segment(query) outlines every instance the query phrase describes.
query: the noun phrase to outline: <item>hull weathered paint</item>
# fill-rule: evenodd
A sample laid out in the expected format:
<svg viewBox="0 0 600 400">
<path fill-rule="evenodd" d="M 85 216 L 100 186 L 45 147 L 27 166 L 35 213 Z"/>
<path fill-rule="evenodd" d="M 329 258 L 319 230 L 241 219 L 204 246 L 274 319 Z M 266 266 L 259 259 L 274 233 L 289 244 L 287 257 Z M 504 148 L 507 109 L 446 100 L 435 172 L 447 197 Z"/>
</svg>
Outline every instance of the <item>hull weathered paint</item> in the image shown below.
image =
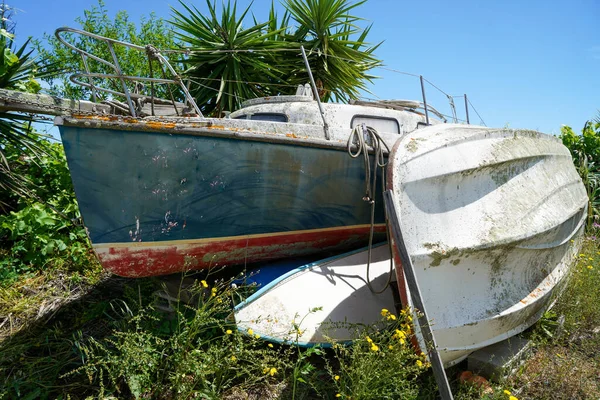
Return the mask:
<svg viewBox="0 0 600 400">
<path fill-rule="evenodd" d="M 569 152 L 557 138 L 535 132 L 448 125 L 426 128 L 415 132 L 397 142 L 392 152 L 388 169 L 389 188 L 394 190 L 397 211 L 401 219 L 400 224 L 440 354 L 446 366 L 456 363 L 475 350 L 503 340 L 524 330 L 538 320 L 551 303 L 553 297 L 564 285 L 575 256 L 581 245 L 587 206 L 587 194 L 573 163 Z M 410 305 L 408 289 L 396 257 L 399 288 L 404 305 Z"/>
<path fill-rule="evenodd" d="M 281 232 L 233 237 L 225 237 L 191 240 L 121 243 L 95 244 L 94 248 L 103 266 L 117 275 L 133 277 L 138 276 L 165 275 L 189 269 L 190 270 L 214 266 L 234 265 L 327 252 L 332 250 L 341 251 L 354 248 L 365 243 L 365 238 L 369 236 L 370 225 L 353 226 L 290 232 Z M 378 224 L 374 229 L 378 239 L 385 234 L 385 224 Z"/>
<path fill-rule="evenodd" d="M 308 254 L 318 251 L 343 250 L 367 244 L 370 219 L 370 206 L 363 201 L 365 173 L 363 163 L 353 159 L 340 149 L 294 145 L 291 138 L 289 144 L 247 140 L 224 133 L 219 137 L 185 134 L 173 131 L 156 132 L 106 128 L 111 122 L 103 121 L 105 127 L 59 126 L 81 213 L 90 238 L 103 265 L 120 276 L 144 276 L 165 274 L 187 269 L 200 269 L 214 265 L 235 264 Z M 378 224 L 383 222 L 383 209 L 379 206 L 375 217 Z M 380 224 L 375 230 L 381 234 L 385 230 Z"/>
</svg>

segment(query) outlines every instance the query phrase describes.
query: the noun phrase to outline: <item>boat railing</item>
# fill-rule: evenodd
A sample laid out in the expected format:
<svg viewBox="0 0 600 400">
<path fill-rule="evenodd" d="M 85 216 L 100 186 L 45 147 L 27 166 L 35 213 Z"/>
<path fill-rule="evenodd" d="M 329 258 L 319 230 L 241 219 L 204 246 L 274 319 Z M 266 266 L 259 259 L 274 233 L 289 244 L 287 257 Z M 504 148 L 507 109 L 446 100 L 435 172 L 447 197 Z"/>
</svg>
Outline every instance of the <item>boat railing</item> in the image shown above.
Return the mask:
<svg viewBox="0 0 600 400">
<path fill-rule="evenodd" d="M 165 55 L 176 53 L 189 54 L 190 50 L 160 50 L 151 45 L 138 45 L 109 38 L 74 28 L 63 27 L 56 30 L 55 35 L 60 42 L 81 55 L 85 71 L 73 73 L 70 77 L 71 82 L 91 90 L 92 102 L 96 102 L 98 92 L 108 93 L 113 98 L 103 101 L 123 113 L 127 113 L 134 117 L 162 115 L 172 115 L 164 111 L 165 107 L 174 107 L 176 115 L 194 115 L 204 116 L 189 90 L 189 85 L 192 81 L 185 81 L 173 67 Z M 425 121 L 422 125 L 430 125 L 429 115 L 432 114 L 444 122 L 451 121 L 455 123 L 461 121 L 470 124 L 469 105 L 480 118 L 482 124 L 485 125 L 479 114 L 468 99 L 466 94 L 458 96 L 451 96 L 421 75 L 384 68 L 391 71 L 419 79 L 422 99 L 407 105 L 405 100 L 349 101 L 356 104 L 364 103 L 373 106 L 410 110 L 424 114 Z M 148 60 L 150 77 L 128 75 L 123 72 L 115 49 L 117 45 L 145 53 Z M 105 43 L 109 50 L 110 60 L 97 56 L 69 42 L 69 34 L 81 35 Z M 426 95 L 426 84 L 430 85 L 447 97 L 452 115 L 443 114 L 429 104 Z M 181 90 L 187 104 L 177 103 L 169 87 L 170 101 L 155 96 L 154 84 L 161 85 L 177 85 Z M 305 62 L 314 98 L 319 104 L 319 110 L 322 117 L 325 137 L 329 138 L 328 126 L 308 60 L 303 48 L 301 55 Z M 458 120 L 454 98 L 464 98 L 466 120 Z M 106 73 L 92 72 L 89 63 L 90 59 L 107 67 L 113 72 Z M 97 85 L 94 80 L 118 80 L 118 84 L 108 88 Z M 153 61 L 160 63 L 162 78 L 154 78 L 152 69 Z M 144 88 L 144 83 L 150 83 L 150 96 L 141 93 Z M 125 98 L 126 104 L 116 100 L 115 97 Z M 171 76 L 166 76 L 165 67 Z"/>
<path fill-rule="evenodd" d="M 128 88 L 127 81 L 133 82 L 137 85 L 142 82 L 149 82 L 151 87 L 150 103 L 151 115 L 155 115 L 155 104 L 164 104 L 169 102 L 155 97 L 154 84 L 174 84 L 180 87 L 190 108 L 198 115 L 202 116 L 200 109 L 191 95 L 183 80 L 162 53 L 186 53 L 185 51 L 173 50 L 159 50 L 151 45 L 142 46 L 113 39 L 98 35 L 85 31 L 67 27 L 62 27 L 55 31 L 56 38 L 63 44 L 81 55 L 85 72 L 78 72 L 71 75 L 70 79 L 73 83 L 90 89 L 92 94 L 92 101 L 96 101 L 98 92 L 103 92 L 111 95 L 124 97 L 127 102 L 127 109 L 122 111 L 127 111 L 135 118 L 141 111 L 141 100 L 147 98 L 147 96 L 134 93 Z M 152 61 L 158 61 L 163 72 L 164 78 L 132 76 L 124 74 L 115 51 L 115 46 L 122 46 L 146 53 L 152 75 Z M 107 46 L 113 61 L 108 61 L 74 45 L 67 40 L 62 33 L 70 33 L 85 36 L 95 40 L 104 42 Z M 114 79 L 119 81 L 123 91 L 105 88 L 95 84 L 93 79 Z M 92 73 L 88 63 L 89 59 L 112 68 L 113 73 Z M 178 114 L 176 102 L 171 93 L 171 103 Z M 169 72 L 172 78 L 167 78 L 164 72 L 163 65 Z M 117 103 L 108 101 L 111 105 L 119 107 Z"/>
</svg>

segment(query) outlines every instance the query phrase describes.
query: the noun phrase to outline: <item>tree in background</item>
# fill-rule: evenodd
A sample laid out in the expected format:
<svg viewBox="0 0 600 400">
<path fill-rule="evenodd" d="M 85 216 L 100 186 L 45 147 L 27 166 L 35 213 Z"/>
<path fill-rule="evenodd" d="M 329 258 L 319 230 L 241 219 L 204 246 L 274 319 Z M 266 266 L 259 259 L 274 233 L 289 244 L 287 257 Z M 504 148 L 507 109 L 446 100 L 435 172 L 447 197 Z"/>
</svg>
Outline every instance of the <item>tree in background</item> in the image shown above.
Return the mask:
<svg viewBox="0 0 600 400">
<path fill-rule="evenodd" d="M 322 99 L 326 101 L 333 99 L 344 102 L 358 97 L 361 90 L 366 90 L 366 83 L 375 78 L 367 72 L 382 63 L 372 55 L 377 46 L 369 47 L 366 41 L 370 28 L 363 30 L 355 25 L 361 19 L 349 13 L 366 1 L 354 3 L 349 0 L 286 0 L 283 4 L 287 10 L 280 22 L 272 5 L 267 21 L 259 24 L 254 18 L 254 25 L 244 29 L 243 23 L 250 6 L 237 16 L 236 1 L 224 4 L 219 19 L 214 2 L 207 0 L 208 15 L 181 2 L 183 10 L 173 9 L 173 24 L 180 29 L 178 36 L 191 53 L 185 61 L 187 67 L 185 74 L 198 84 L 193 93 L 204 112 L 218 114 L 222 111 L 232 111 L 240 107 L 242 100 L 263 96 L 294 93 L 298 84 L 306 84 L 310 79 L 300 53 L 300 46 L 304 46 Z"/>
<path fill-rule="evenodd" d="M 560 137 L 564 145 L 570 149 L 574 162 L 581 176 L 587 190 L 589 199 L 588 212 L 588 229 L 592 229 L 600 232 L 600 113 L 594 120 L 587 121 L 584 126 L 580 135 L 576 134 L 570 126 L 562 126 Z"/>
<path fill-rule="evenodd" d="M 376 77 L 369 74 L 370 70 L 381 65 L 381 61 L 376 58 L 373 53 L 381 43 L 369 48 L 366 38 L 372 26 L 362 30 L 355 24 L 362 19 L 349 13 L 367 1 L 365 0 L 354 3 L 348 0 L 285 0 L 284 5 L 291 14 L 293 21 L 298 25 L 293 35 L 294 41 L 304 46 L 308 53 L 308 59 L 322 99 L 326 101 L 333 99 L 343 102 L 358 98 L 361 90 L 367 90 L 366 84 Z M 303 60 L 295 56 L 296 65 L 288 79 L 291 84 L 302 84 L 307 82 L 308 78 Z"/>
<path fill-rule="evenodd" d="M 191 51 L 185 61 L 186 69 L 185 76 L 192 81 L 191 92 L 203 113 L 219 115 L 223 111 L 235 111 L 245 99 L 279 94 L 278 84 L 283 83 L 282 77 L 287 73 L 280 63 L 279 50 L 289 49 L 281 36 L 286 27 L 277 28 L 276 15 L 272 9 L 268 22 L 256 23 L 247 29 L 243 27 L 243 22 L 249 11 L 250 5 L 238 16 L 235 0 L 232 6 L 230 1 L 222 7 L 220 18 L 218 17 L 215 4 L 207 0 L 208 15 L 180 1 L 183 10 L 179 11 L 173 8 L 173 25 L 181 30 L 176 34 Z"/>
<path fill-rule="evenodd" d="M 143 46 L 150 43 L 160 50 L 178 48 L 171 26 L 152 12 L 148 17 L 142 17 L 138 28 L 135 23 L 130 21 L 127 11 L 120 11 L 111 19 L 103 1 L 99 0 L 97 6 L 93 6 L 88 10 L 84 10 L 84 17 L 76 20 L 82 30 L 98 35 L 121 41 Z M 61 65 L 61 70 L 58 75 L 45 79 L 49 86 L 48 92 L 53 95 L 74 99 L 84 99 L 91 100 L 91 90 L 72 83 L 69 78 L 73 71 L 85 71 L 81 56 L 61 43 L 53 36 L 46 34 L 47 47 L 40 41 L 35 42 L 39 54 L 39 58 L 43 60 L 45 65 Z M 120 64 L 122 71 L 125 75 L 150 77 L 150 69 L 147 56 L 144 52 L 117 45 L 114 49 Z M 69 33 L 63 33 L 63 37 L 70 43 L 78 48 L 105 60 L 112 62 L 112 57 L 106 43 L 85 36 Z M 89 59 L 88 63 L 91 73 L 113 74 L 116 72 L 106 65 Z M 113 79 L 95 80 L 95 85 L 116 91 L 122 92 L 122 87 L 120 81 Z M 170 98 L 169 89 L 166 85 L 156 85 L 156 96 L 164 98 Z M 154 61 L 153 66 L 153 77 L 161 77 L 158 65 Z M 109 98 L 108 94 L 100 92 L 99 96 L 103 99 Z M 129 82 L 130 90 L 134 90 L 133 84 Z"/>
<path fill-rule="evenodd" d="M 170 59 L 174 67 L 181 65 L 185 70 L 184 77 L 190 80 L 191 92 L 204 114 L 219 116 L 225 111 L 233 111 L 239 108 L 244 100 L 264 96 L 295 93 L 296 87 L 310 81 L 299 47 L 304 45 L 322 100 L 346 102 L 359 96 L 373 78 L 369 71 L 382 63 L 372 54 L 378 45 L 370 47 L 366 41 L 370 28 L 362 29 L 356 25 L 362 19 L 349 14 L 366 1 L 338 0 L 284 0 L 286 11 L 280 20 L 272 5 L 266 22 L 258 22 L 255 17 L 249 22 L 250 5 L 239 13 L 236 1 L 229 0 L 217 11 L 216 1 L 206 0 L 206 11 L 180 1 L 180 9 L 172 8 L 173 17 L 170 24 L 152 14 L 147 20 L 143 18 L 138 29 L 125 11 L 120 11 L 111 19 L 103 2 L 99 0 L 98 5 L 84 11 L 84 17 L 77 20 L 82 30 L 114 39 L 139 45 L 151 44 L 160 50 L 175 49 L 185 47 L 187 53 Z M 68 79 L 72 71 L 85 71 L 81 56 L 60 43 L 54 36 L 45 35 L 48 47 L 36 42 L 40 57 L 49 65 L 60 65 L 63 71 L 59 76 L 47 79 L 50 94 L 77 99 L 91 99 L 91 90 L 74 84 Z M 151 76 L 148 60 L 144 52 L 116 45 L 115 50 L 124 74 L 132 76 Z M 103 59 L 113 61 L 105 43 L 80 35 L 62 34 L 73 45 Z M 123 91 L 119 80 L 95 79 L 93 84 L 116 91 Z M 89 60 L 90 73 L 115 74 L 107 65 Z M 169 86 L 158 84 L 156 96 L 170 99 Z M 181 101 L 180 89 L 175 89 L 175 97 Z M 111 96 L 103 93 L 102 98 L 107 100 Z M 131 91 L 135 91 L 133 83 L 129 83 Z M 178 31 L 171 30 L 172 24 Z"/>
</svg>

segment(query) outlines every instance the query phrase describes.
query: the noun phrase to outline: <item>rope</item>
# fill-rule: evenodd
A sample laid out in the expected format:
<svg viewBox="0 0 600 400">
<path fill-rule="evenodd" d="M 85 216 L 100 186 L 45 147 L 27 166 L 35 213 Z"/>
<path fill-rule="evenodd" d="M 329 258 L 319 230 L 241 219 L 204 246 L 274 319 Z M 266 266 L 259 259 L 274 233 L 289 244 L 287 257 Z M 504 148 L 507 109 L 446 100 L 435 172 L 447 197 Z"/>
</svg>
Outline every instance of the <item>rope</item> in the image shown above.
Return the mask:
<svg viewBox="0 0 600 400">
<path fill-rule="evenodd" d="M 473 109 L 477 115 L 480 119 L 481 123 L 485 126 L 487 126 L 483 120 L 478 112 L 472 104 L 470 100 L 471 99 L 467 99 L 467 100 L 469 104 Z"/>
<path fill-rule="evenodd" d="M 390 268 L 387 281 L 381 290 L 376 290 L 372 287 L 370 279 L 370 270 L 375 220 L 375 195 L 377 187 L 377 168 L 381 168 L 382 172 L 382 186 L 385 191 L 385 168 L 387 165 L 384 155 L 384 147 L 390 154 L 390 149 L 374 128 L 366 126 L 364 123 L 354 127 L 349 137 L 347 144 L 347 151 L 350 157 L 356 158 L 363 154 L 363 158 L 365 169 L 365 195 L 362 199 L 371 205 L 371 213 L 370 230 L 368 250 L 367 277 L 367 285 L 373 294 L 380 294 L 384 292 L 390 284 L 393 276 L 393 259 L 390 250 Z M 374 154 L 373 166 L 372 167 L 369 158 L 369 142 Z M 371 184 L 371 167 L 373 170 L 373 176 Z M 356 145 L 356 151 L 352 152 L 353 145 Z"/>
</svg>

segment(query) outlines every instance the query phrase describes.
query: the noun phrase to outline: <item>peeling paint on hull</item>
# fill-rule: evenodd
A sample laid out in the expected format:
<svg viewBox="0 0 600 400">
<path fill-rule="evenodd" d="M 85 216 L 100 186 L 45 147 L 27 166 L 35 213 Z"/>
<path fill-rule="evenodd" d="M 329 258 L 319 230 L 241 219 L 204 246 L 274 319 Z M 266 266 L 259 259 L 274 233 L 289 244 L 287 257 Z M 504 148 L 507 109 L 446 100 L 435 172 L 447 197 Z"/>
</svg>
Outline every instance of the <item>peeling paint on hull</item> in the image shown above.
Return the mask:
<svg viewBox="0 0 600 400">
<path fill-rule="evenodd" d="M 188 269 L 201 269 L 217 263 L 221 265 L 260 261 L 337 249 L 341 251 L 366 244 L 371 216 L 371 206 L 364 201 L 365 171 L 363 163 L 349 157 L 343 148 L 337 149 L 296 145 L 297 139 L 284 143 L 254 141 L 236 137 L 216 137 L 164 132 L 138 131 L 110 128 L 112 121 L 105 121 L 97 128 L 61 125 L 60 130 L 80 210 L 90 238 L 103 266 L 122 276 L 143 276 L 165 274 Z M 384 223 L 383 208 L 378 205 L 375 216 L 376 224 Z M 383 204 L 380 192 L 376 203 Z M 384 235 L 378 235 L 377 240 L 385 240 Z"/>
<path fill-rule="evenodd" d="M 370 225 L 297 232 L 286 232 L 270 234 L 242 236 L 233 238 L 217 238 L 189 241 L 113 244 L 96 244 L 94 248 L 103 266 L 119 276 L 134 277 L 164 275 L 188 269 L 201 269 L 213 266 L 234 265 L 318 253 L 334 249 L 349 249 L 365 245 Z M 377 225 L 374 230 L 378 239 L 385 239 L 385 225 Z"/>
</svg>

